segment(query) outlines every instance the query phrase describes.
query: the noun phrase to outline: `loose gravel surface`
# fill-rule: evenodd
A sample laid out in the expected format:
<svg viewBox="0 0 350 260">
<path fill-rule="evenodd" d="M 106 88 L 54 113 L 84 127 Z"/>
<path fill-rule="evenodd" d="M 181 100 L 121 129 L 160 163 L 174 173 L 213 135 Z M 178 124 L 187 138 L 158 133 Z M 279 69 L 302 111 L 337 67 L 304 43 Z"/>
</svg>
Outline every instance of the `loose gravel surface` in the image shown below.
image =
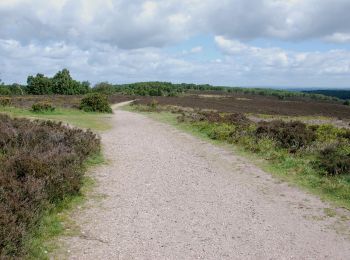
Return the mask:
<svg viewBox="0 0 350 260">
<path fill-rule="evenodd" d="M 80 228 L 79 235 L 63 238 L 67 258 L 72 259 L 316 259 L 350 259 L 350 239 L 344 232 L 348 223 L 326 213 L 330 206 L 315 197 L 285 183 L 278 181 L 245 159 L 234 154 L 230 151 L 213 145 L 161 123 L 139 114 L 117 110 L 112 118 L 114 128 L 102 135 L 104 151 L 109 163 L 91 172 L 98 183 L 85 206 L 73 214 L 74 219 Z"/>
</svg>

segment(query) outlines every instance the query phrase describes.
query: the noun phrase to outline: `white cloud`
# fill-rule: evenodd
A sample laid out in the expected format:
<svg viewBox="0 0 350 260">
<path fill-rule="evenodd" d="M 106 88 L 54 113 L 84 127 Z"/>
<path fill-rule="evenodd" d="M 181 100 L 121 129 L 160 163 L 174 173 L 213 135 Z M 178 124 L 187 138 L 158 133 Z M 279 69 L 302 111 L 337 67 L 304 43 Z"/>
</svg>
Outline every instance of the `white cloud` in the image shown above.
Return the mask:
<svg viewBox="0 0 350 260">
<path fill-rule="evenodd" d="M 187 59 L 187 55 L 179 54 L 170 54 L 159 48 L 143 48 L 131 50 L 122 49 L 106 44 L 95 44 L 87 49 L 83 49 L 78 46 L 61 42 L 56 42 L 43 46 L 32 44 L 23 44 L 14 40 L 0 40 L 0 68 L 2 68 L 0 76 L 6 82 L 24 82 L 27 76 L 40 72 L 51 76 L 57 71 L 65 67 L 70 69 L 74 77 L 80 80 L 88 80 L 94 83 L 100 81 L 108 81 L 116 83 L 140 81 L 160 80 L 178 82 L 187 82 L 232 85 L 279 86 L 304 86 L 308 85 L 329 86 L 337 82 L 337 86 L 346 86 L 350 79 L 350 51 L 336 50 L 325 52 L 295 52 L 283 50 L 279 48 L 261 48 L 229 40 L 223 37 L 216 37 L 216 42 L 222 53 L 223 57 L 211 60 L 199 60 Z M 241 46 L 238 52 L 236 45 Z"/>
<path fill-rule="evenodd" d="M 261 77 L 268 75 L 276 79 L 283 79 L 284 84 L 294 84 L 297 86 L 311 84 L 307 80 L 313 80 L 314 84 L 326 85 L 332 82 L 339 82 L 339 76 L 342 77 L 344 86 L 346 86 L 346 81 L 350 79 L 350 51 L 344 50 L 332 50 L 324 52 L 305 52 L 289 51 L 278 48 L 264 48 L 252 46 L 243 43 L 236 40 L 230 40 L 222 36 L 216 36 L 215 40 L 218 47 L 225 56 L 225 63 L 230 64 L 243 74 L 248 75 L 258 75 Z M 300 82 L 292 82 L 296 79 L 300 80 Z"/>
<path fill-rule="evenodd" d="M 334 33 L 334 34 L 324 37 L 325 40 L 330 42 L 339 43 L 350 43 L 350 33 Z"/>
<path fill-rule="evenodd" d="M 135 0 L 131 1 L 125 0 L 49 0 L 45 1 L 39 0 L 1 0 L 0 5 L 0 37 L 4 39 L 15 39 L 22 42 L 38 41 L 42 42 L 57 41 L 73 42 L 79 44 L 79 41 L 105 42 L 122 48 L 159 47 L 176 43 L 192 35 L 203 33 L 209 33 L 242 40 L 252 39 L 262 37 L 270 37 L 289 40 L 322 39 L 333 38 L 338 42 L 347 42 L 350 34 L 350 17 L 348 13 L 350 6 L 350 0 L 292 0 L 221 0 L 219 5 L 216 0 L 171 0 L 163 1 Z"/>
<path fill-rule="evenodd" d="M 92 81 L 107 80 L 113 81 L 162 80 L 206 82 L 218 84 L 266 84 L 270 82 L 277 84 L 289 82 L 298 79 L 300 85 L 335 83 L 339 85 L 349 83 L 349 51 L 341 50 L 318 52 L 297 52 L 280 48 L 261 48 L 249 45 L 249 40 L 263 38 L 297 42 L 312 39 L 316 41 L 328 41 L 345 44 L 350 42 L 350 0 L 227 0 L 147 0 L 45 0 L 0 0 L 0 77 L 8 81 L 23 81 L 28 74 L 40 72 L 51 74 L 64 67 L 68 67 L 79 79 L 88 79 Z M 186 46 L 186 52 L 170 55 L 163 47 L 175 45 L 195 35 L 221 35 L 214 38 L 223 55 L 210 56 L 207 46 Z"/>
<path fill-rule="evenodd" d="M 203 47 L 201 46 L 197 46 L 191 49 L 191 53 L 199 53 L 203 51 Z"/>
</svg>

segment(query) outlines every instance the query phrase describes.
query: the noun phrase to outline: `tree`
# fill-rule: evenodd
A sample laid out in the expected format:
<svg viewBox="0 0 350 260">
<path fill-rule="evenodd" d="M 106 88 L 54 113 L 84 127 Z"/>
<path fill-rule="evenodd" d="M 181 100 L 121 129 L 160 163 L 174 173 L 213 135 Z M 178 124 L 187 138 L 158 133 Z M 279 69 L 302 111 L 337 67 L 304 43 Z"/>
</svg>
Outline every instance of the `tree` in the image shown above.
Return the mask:
<svg viewBox="0 0 350 260">
<path fill-rule="evenodd" d="M 73 81 L 72 76 L 71 78 L 69 70 L 65 69 L 64 69 L 61 71 L 57 72 L 55 76 L 52 78 L 53 84 L 53 92 L 56 94 L 71 95 L 75 94 L 74 92 Z"/>
<path fill-rule="evenodd" d="M 24 95 L 23 87 L 20 84 L 14 83 L 10 86 L 9 87 L 9 88 L 11 92 L 11 94 L 16 95 Z"/>
<path fill-rule="evenodd" d="M 110 95 L 114 93 L 115 92 L 115 88 L 110 83 L 106 82 L 101 82 L 99 83 L 98 83 L 94 86 L 93 91 L 96 92 L 101 93 L 106 95 Z"/>
<path fill-rule="evenodd" d="M 90 92 L 91 87 L 91 83 L 88 81 L 85 81 L 81 82 L 81 91 L 80 89 L 81 93 L 79 94 L 85 94 L 89 92 Z"/>
<path fill-rule="evenodd" d="M 29 76 L 27 79 L 27 90 L 28 94 L 38 95 L 51 94 L 53 93 L 53 87 L 51 79 L 46 77 L 42 74 L 38 74 L 34 77 L 35 76 Z"/>
<path fill-rule="evenodd" d="M 53 86 L 53 93 L 55 94 L 70 95 L 85 94 L 89 92 L 90 87 L 90 83 L 86 82 L 81 83 L 77 81 L 72 78 L 68 69 L 64 69 L 61 71 L 57 72 L 55 76 L 52 78 Z"/>
</svg>

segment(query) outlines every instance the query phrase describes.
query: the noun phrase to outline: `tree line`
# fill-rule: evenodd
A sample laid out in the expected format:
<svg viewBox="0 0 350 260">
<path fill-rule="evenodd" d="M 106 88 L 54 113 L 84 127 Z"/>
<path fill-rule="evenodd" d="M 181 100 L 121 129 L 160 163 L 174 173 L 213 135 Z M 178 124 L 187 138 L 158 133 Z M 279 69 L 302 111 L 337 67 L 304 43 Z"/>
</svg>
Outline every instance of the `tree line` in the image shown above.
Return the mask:
<svg viewBox="0 0 350 260">
<path fill-rule="evenodd" d="M 27 81 L 27 85 L 23 85 L 17 84 L 6 85 L 2 82 L 0 85 L 0 95 L 22 95 L 26 94 L 35 95 L 50 95 L 54 94 L 65 95 L 80 95 L 88 93 L 91 91 L 90 83 L 87 81 L 80 82 L 72 78 L 68 69 L 64 69 L 59 71 L 52 77 L 48 77 L 43 74 L 39 73 L 34 76 L 28 76 Z"/>
<path fill-rule="evenodd" d="M 64 69 L 59 71 L 51 78 L 39 73 L 34 76 L 28 76 L 27 81 L 27 85 L 14 84 L 10 85 L 6 85 L 0 81 L 0 95 L 22 95 L 26 94 L 37 95 L 50 95 L 54 94 L 67 95 L 81 95 L 93 92 L 101 93 L 107 95 L 118 94 L 144 96 L 177 96 L 192 91 L 217 91 L 223 93 L 230 93 L 247 94 L 269 96 L 274 96 L 280 99 L 301 98 L 306 98 L 315 100 L 340 101 L 342 97 L 328 95 L 328 92 L 318 93 L 309 93 L 303 92 L 282 90 L 263 88 L 247 88 L 237 87 L 215 86 L 207 84 L 198 84 L 176 83 L 155 81 L 153 82 L 142 82 L 126 84 L 111 84 L 107 82 L 97 83 L 93 88 L 88 81 L 79 82 L 71 77 L 69 70 Z"/>
</svg>

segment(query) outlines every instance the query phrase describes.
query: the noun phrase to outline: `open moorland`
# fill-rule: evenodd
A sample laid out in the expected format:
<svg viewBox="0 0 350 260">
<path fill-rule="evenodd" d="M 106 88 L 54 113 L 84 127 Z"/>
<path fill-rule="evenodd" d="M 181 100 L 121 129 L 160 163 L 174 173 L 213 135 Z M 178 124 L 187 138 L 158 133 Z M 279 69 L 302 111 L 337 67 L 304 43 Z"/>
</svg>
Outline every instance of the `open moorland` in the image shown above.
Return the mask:
<svg viewBox="0 0 350 260">
<path fill-rule="evenodd" d="M 282 99 L 273 96 L 269 96 L 246 94 L 237 93 L 213 92 L 194 92 L 180 97 L 143 97 L 139 99 L 138 104 L 148 104 L 154 99 L 161 105 L 167 105 L 178 106 L 197 109 L 203 109 L 216 110 L 220 112 L 227 112 L 270 115 L 295 116 L 315 116 L 330 117 L 338 119 L 343 119 L 350 120 L 350 106 L 344 106 L 341 102 L 333 101 L 325 101 L 302 98 L 288 98 Z"/>
<path fill-rule="evenodd" d="M 0 171 L 1 199 L 1 257 L 49 258 L 53 250 L 47 243 L 66 231 L 61 211 L 70 207 L 66 202 L 82 195 L 87 167 L 92 156 L 97 156 L 102 162 L 102 155 L 98 154 L 101 142 L 109 164 L 97 168 L 92 175 L 99 185 L 88 197 L 88 206 L 83 212 L 73 213 L 79 229 L 61 241 L 71 258 L 88 254 L 88 258 L 104 258 L 153 256 L 168 258 L 175 255 L 181 258 L 190 255 L 194 257 L 213 258 L 217 250 L 225 251 L 228 256 L 235 257 L 238 252 L 221 240 L 234 232 L 251 244 L 265 245 L 253 251 L 254 255 L 282 257 L 285 253 L 314 258 L 330 255 L 341 258 L 347 254 L 347 240 L 342 239 L 350 234 L 350 174 L 350 107 L 347 101 L 322 95 L 277 90 L 216 87 L 208 85 L 180 84 L 156 82 L 115 85 L 100 83 L 92 88 L 86 83 L 73 80 L 65 69 L 51 79 L 40 74 L 29 77 L 27 86 L 0 86 L 4 94 L 0 98 L 0 133 L 0 160 L 4 166 Z M 174 230 L 189 230 L 208 238 L 195 243 L 192 251 L 183 243 L 193 239 L 191 233 L 180 233 L 172 237 L 163 234 L 164 229 L 169 235 Z M 259 215 L 255 229 L 247 222 L 241 223 L 243 231 L 236 228 L 235 224 L 242 216 L 251 217 L 251 211 Z M 231 227 L 212 235 L 211 230 L 219 230 L 218 218 Z M 283 250 L 276 249 L 267 254 L 263 249 L 278 242 Z M 102 210 L 90 197 L 104 197 Z M 278 227 L 278 231 L 271 232 L 268 228 L 260 230 L 262 223 Z M 313 242 L 322 235 L 318 231 L 327 226 L 327 231 L 318 244 Z M 232 236 L 229 243 L 238 247 L 241 240 Z M 122 112 L 118 104 L 125 101 L 132 102 Z M 306 227 L 302 232 L 294 231 L 300 223 Z M 239 251 L 241 255 L 250 255 L 250 248 Z M 183 136 L 183 131 L 199 137 L 202 141 L 190 136 Z M 137 241 L 147 240 L 152 237 L 147 247 Z M 67 85 L 62 85 L 62 76 L 70 79 Z M 276 220 L 276 216 L 287 218 L 282 223 Z M 254 239 L 249 238 L 244 230 L 249 230 Z M 274 239 L 269 242 L 262 238 L 268 236 Z M 59 257 L 67 257 L 66 253 L 59 252 Z M 218 208 L 223 214 L 213 215 Z M 286 183 L 286 187 L 280 188 L 278 183 Z M 137 223 L 131 234 L 129 227 Z M 209 142 L 227 147 L 212 146 Z M 32 121 L 36 119 L 57 121 Z M 159 125 L 158 121 L 171 125 Z M 199 223 L 199 231 L 194 223 Z M 93 130 L 80 130 L 73 127 Z M 233 214 L 238 208 L 240 213 Z M 210 242 L 214 236 L 216 242 Z M 225 189 L 225 196 L 220 195 Z"/>
</svg>

